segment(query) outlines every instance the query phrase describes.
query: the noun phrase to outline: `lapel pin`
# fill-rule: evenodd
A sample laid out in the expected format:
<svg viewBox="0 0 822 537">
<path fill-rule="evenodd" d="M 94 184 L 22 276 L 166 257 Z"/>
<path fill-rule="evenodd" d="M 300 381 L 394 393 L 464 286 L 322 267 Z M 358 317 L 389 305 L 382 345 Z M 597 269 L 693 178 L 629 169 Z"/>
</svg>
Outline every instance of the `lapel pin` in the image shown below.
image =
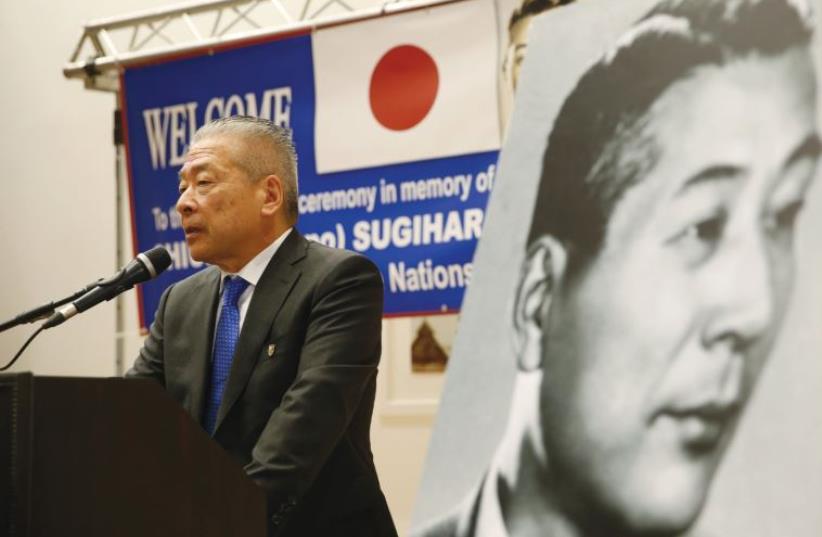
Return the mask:
<svg viewBox="0 0 822 537">
<path fill-rule="evenodd" d="M 267 348 L 267 354 L 269 358 L 272 357 L 275 352 L 276 348 L 276 344 L 269 344 Z"/>
</svg>

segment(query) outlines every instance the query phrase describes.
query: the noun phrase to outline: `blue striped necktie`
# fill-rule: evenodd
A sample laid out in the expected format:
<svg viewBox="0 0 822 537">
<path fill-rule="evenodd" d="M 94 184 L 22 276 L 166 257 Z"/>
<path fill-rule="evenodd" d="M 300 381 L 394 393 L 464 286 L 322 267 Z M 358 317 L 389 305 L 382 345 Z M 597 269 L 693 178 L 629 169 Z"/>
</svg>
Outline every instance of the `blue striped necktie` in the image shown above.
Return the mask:
<svg viewBox="0 0 822 537">
<path fill-rule="evenodd" d="M 214 343 L 212 366 L 206 420 L 206 429 L 209 433 L 213 434 L 226 382 L 228 378 L 234 353 L 239 335 L 240 319 L 238 300 L 249 284 L 248 282 L 239 277 L 225 276 L 222 298 L 222 307 L 219 318 Z"/>
</svg>

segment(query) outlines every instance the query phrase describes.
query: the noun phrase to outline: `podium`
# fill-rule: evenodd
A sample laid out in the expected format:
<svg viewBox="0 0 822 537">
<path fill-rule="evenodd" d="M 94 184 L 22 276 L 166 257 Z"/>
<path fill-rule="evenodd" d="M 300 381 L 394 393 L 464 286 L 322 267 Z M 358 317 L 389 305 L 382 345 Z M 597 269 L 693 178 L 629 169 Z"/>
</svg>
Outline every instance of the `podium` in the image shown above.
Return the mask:
<svg viewBox="0 0 822 537">
<path fill-rule="evenodd" d="M 241 467 L 155 382 L 143 379 L 38 377 L 27 373 L 0 376 L 0 535 L 14 537 L 112 537 L 188 537 L 263 537 L 266 533 L 266 512 L 264 492 L 245 475 Z"/>
</svg>

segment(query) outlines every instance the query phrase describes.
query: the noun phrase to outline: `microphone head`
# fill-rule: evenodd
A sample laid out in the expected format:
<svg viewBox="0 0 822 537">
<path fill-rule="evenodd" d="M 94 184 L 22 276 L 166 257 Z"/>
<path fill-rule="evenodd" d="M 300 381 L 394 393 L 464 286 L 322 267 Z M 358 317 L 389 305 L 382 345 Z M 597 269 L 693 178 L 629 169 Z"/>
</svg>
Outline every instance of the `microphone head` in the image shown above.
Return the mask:
<svg viewBox="0 0 822 537">
<path fill-rule="evenodd" d="M 147 251 L 139 254 L 137 258 L 143 265 L 148 272 L 141 281 L 145 281 L 155 277 L 166 270 L 172 264 L 171 256 L 165 248 L 161 246 L 157 246 Z"/>
<path fill-rule="evenodd" d="M 156 271 L 156 276 L 168 269 L 172 262 L 171 256 L 165 247 L 161 246 L 157 246 L 145 252 L 145 255 L 151 263 Z"/>
<path fill-rule="evenodd" d="M 154 278 L 168 268 L 172 262 L 169 252 L 164 248 L 159 246 L 140 254 L 110 279 L 99 281 L 97 285 L 69 305 L 55 312 L 43 326 L 43 328 L 50 328 L 59 324 L 76 314 L 84 311 L 103 301 L 109 300 L 138 284 Z"/>
<path fill-rule="evenodd" d="M 145 252 L 140 253 L 116 274 L 109 278 L 104 280 L 99 280 L 92 285 L 89 290 L 97 287 L 118 286 L 123 286 L 123 290 L 130 288 L 135 285 L 149 280 L 157 276 L 164 271 L 170 266 L 172 261 L 170 255 L 166 249 L 160 245 Z"/>
</svg>

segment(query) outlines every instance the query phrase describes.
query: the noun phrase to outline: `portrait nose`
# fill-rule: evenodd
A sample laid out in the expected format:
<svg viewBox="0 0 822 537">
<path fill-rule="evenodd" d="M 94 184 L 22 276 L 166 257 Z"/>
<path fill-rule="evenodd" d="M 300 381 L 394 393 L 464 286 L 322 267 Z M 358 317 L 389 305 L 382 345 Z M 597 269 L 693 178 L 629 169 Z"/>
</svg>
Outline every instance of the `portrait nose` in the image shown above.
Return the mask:
<svg viewBox="0 0 822 537">
<path fill-rule="evenodd" d="M 726 253 L 721 269 L 723 276 L 712 291 L 716 294 L 714 313 L 705 335 L 708 343 L 720 341 L 729 341 L 735 347 L 743 346 L 765 334 L 774 323 L 776 290 L 773 275 L 772 259 L 766 243 L 761 236 L 738 242 Z"/>
</svg>

